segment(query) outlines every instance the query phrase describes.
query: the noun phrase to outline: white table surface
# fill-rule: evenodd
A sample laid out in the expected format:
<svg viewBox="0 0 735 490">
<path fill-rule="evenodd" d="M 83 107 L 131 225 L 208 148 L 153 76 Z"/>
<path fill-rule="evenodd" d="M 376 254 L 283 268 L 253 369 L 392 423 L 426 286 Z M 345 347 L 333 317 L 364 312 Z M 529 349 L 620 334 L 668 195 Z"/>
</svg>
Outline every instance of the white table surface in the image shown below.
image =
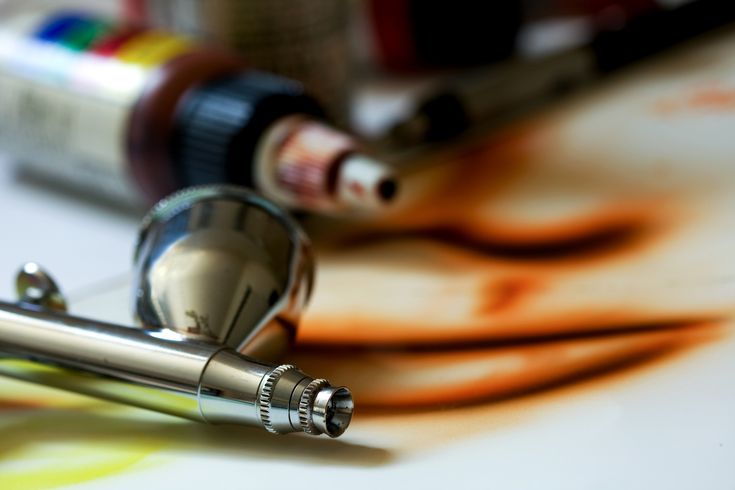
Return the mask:
<svg viewBox="0 0 735 490">
<path fill-rule="evenodd" d="M 349 433 L 339 441 L 309 440 L 303 437 L 275 437 L 253 430 L 224 431 L 132 409 L 122 411 L 134 421 L 146 420 L 153 432 L 159 427 L 174 427 L 177 434 L 150 454 L 133 470 L 74 486 L 92 489 L 168 488 L 197 489 L 209 486 L 303 487 L 373 489 L 380 487 L 441 488 L 521 488 L 732 489 L 735 485 L 735 341 L 731 340 L 692 350 L 630 374 L 586 382 L 498 404 L 412 415 L 388 414 L 377 417 L 357 417 Z M 4 224 L 0 270 L 0 297 L 12 298 L 12 276 L 21 262 L 35 259 L 51 270 L 71 297 L 73 312 L 122 322 L 128 320 L 126 276 L 137 226 L 137 217 L 100 207 L 16 179 L 7 160 L 0 166 L 0 203 Z M 68 464 L 84 464 L 70 457 Z"/>
</svg>

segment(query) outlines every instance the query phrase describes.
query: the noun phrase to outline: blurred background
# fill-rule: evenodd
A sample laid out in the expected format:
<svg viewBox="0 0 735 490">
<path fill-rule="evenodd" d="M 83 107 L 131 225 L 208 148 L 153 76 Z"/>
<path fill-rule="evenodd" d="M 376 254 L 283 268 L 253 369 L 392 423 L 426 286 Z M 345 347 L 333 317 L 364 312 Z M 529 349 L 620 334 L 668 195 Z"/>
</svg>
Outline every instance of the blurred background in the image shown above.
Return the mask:
<svg viewBox="0 0 735 490">
<path fill-rule="evenodd" d="M 583 488 L 614 480 L 632 488 L 648 486 L 728 488 L 735 444 L 732 316 L 735 309 L 735 167 L 731 164 L 735 148 L 735 2 L 709 0 L 537 0 L 481 2 L 465 0 L 190 0 L 22 1 L 0 0 L 0 202 L 6 223 L 0 260 L 0 297 L 13 298 L 12 277 L 22 261 L 40 261 L 58 277 L 75 313 L 129 325 L 129 266 L 140 217 L 156 193 L 214 180 L 247 184 L 229 162 L 225 173 L 210 162 L 222 147 L 248 165 L 259 160 L 274 137 L 244 116 L 250 106 L 233 100 L 239 85 L 197 92 L 213 79 L 256 71 L 290 78 L 296 85 L 263 75 L 246 100 L 278 90 L 299 102 L 292 108 L 266 107 L 264 118 L 309 114 L 336 132 L 314 137 L 287 155 L 296 161 L 304 148 L 321 157 L 357 148 L 389 169 L 399 185 L 395 199 L 385 206 L 336 214 L 302 197 L 312 190 L 301 173 L 286 183 L 296 197 L 284 198 L 314 241 L 318 265 L 315 291 L 287 361 L 352 388 L 359 413 L 342 446 L 255 440 L 241 447 L 249 433 L 193 429 L 165 418 L 6 380 L 0 381 L 0 426 L 8 436 L 0 445 L 0 470 L 11 488 L 54 488 L 63 484 L 124 485 L 168 478 L 175 467 L 183 484 L 198 481 L 190 469 L 210 456 L 226 475 L 240 475 L 261 464 L 322 479 L 338 476 L 323 470 L 332 463 L 361 474 L 356 489 L 399 477 L 436 486 L 464 472 L 513 489 L 557 481 L 559 488 Z M 165 78 L 190 91 L 164 92 L 156 87 Z M 193 101 L 212 109 L 201 120 Z M 206 138 L 186 140 L 202 127 Z M 318 102 L 302 99 L 301 85 Z"/>
</svg>

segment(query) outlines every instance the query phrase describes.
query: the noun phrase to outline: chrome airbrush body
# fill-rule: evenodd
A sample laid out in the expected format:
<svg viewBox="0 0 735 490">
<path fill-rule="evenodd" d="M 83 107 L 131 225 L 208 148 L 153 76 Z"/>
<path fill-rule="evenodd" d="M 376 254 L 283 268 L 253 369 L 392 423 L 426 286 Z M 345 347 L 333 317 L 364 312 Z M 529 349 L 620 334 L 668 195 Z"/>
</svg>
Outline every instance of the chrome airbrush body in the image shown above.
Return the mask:
<svg viewBox="0 0 735 490">
<path fill-rule="evenodd" d="M 313 270 L 307 239 L 285 213 L 256 195 L 235 187 L 209 186 L 184 190 L 162 201 L 146 216 L 136 250 L 133 296 L 134 309 L 142 328 L 122 326 L 66 315 L 65 302 L 53 280 L 33 264 L 27 264 L 18 276 L 19 304 L 0 302 L 0 374 L 209 423 L 230 423 L 261 426 L 273 433 L 301 432 L 340 436 L 350 423 L 353 406 L 349 390 L 306 375 L 293 366 L 274 364 L 255 359 L 271 359 L 283 353 L 292 341 L 299 315 L 309 296 Z"/>
</svg>

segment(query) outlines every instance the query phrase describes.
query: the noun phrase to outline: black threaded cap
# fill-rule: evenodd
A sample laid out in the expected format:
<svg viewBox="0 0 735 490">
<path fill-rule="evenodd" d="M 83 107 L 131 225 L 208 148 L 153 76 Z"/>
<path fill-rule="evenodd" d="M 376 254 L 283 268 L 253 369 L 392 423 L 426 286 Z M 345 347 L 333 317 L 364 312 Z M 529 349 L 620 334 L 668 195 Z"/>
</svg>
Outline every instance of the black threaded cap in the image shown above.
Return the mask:
<svg viewBox="0 0 735 490">
<path fill-rule="evenodd" d="M 230 183 L 252 187 L 253 181 L 252 165 L 257 144 L 265 131 L 276 121 L 289 115 L 304 114 L 321 118 L 323 113 L 318 104 L 309 96 L 305 94 L 300 83 L 262 72 L 250 71 L 238 76 L 229 77 L 204 84 L 188 91 L 177 109 L 171 152 L 174 160 L 174 170 L 180 187 L 217 183 Z"/>
</svg>

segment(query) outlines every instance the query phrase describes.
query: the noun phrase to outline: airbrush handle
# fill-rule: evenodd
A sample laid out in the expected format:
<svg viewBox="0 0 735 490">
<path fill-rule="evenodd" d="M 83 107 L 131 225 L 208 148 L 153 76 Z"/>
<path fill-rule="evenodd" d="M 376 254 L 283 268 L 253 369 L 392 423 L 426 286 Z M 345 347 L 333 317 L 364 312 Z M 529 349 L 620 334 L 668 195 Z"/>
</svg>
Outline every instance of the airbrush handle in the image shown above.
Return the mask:
<svg viewBox="0 0 735 490">
<path fill-rule="evenodd" d="M 213 342 L 193 340 L 171 330 L 145 330 L 96 321 L 12 303 L 0 302 L 0 374 L 28 381 L 209 423 L 231 423 L 264 427 L 274 433 L 301 431 L 316 435 L 324 433 L 332 437 L 339 436 L 348 426 L 352 413 L 352 399 L 348 389 L 331 387 L 325 380 L 313 379 L 290 365 L 272 365 L 259 362 Z"/>
</svg>

